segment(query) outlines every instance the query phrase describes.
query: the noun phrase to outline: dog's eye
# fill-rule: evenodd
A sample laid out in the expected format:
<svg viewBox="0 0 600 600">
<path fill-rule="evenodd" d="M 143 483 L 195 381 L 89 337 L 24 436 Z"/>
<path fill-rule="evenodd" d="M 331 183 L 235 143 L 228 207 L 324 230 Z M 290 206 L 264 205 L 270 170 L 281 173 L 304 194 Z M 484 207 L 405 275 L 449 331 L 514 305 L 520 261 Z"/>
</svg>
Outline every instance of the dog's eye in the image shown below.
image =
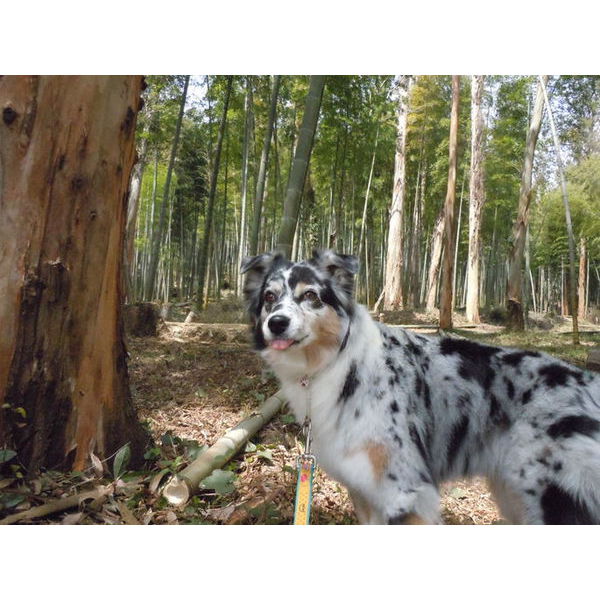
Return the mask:
<svg viewBox="0 0 600 600">
<path fill-rule="evenodd" d="M 276 299 L 276 295 L 273 292 L 269 291 L 267 293 L 266 291 L 264 298 L 265 302 L 269 303 L 273 303 Z"/>
<path fill-rule="evenodd" d="M 318 298 L 317 294 L 313 291 L 309 290 L 304 293 L 303 298 L 305 300 L 307 300 L 313 302 L 317 300 Z"/>
</svg>

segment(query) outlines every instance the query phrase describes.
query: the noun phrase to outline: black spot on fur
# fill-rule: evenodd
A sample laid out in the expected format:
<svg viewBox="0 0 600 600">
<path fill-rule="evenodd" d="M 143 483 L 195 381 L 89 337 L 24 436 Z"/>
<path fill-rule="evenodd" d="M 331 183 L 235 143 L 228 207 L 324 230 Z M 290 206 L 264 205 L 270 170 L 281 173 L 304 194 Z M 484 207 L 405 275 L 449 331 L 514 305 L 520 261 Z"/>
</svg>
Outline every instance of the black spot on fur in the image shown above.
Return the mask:
<svg viewBox="0 0 600 600">
<path fill-rule="evenodd" d="M 454 463 L 459 451 L 465 440 L 468 432 L 469 424 L 469 417 L 465 414 L 453 427 L 450 436 L 447 452 L 447 464 L 449 469 Z"/>
<path fill-rule="evenodd" d="M 432 480 L 430 476 L 422 471 L 419 471 L 419 475 L 422 482 L 430 484 L 432 483 Z"/>
<path fill-rule="evenodd" d="M 399 410 L 399 408 L 397 403 L 395 400 L 390 404 L 390 408 L 393 413 L 397 413 Z"/>
<path fill-rule="evenodd" d="M 429 385 L 425 382 L 424 382 L 423 386 L 424 396 L 423 394 L 425 408 L 429 411 L 431 410 L 431 405 L 430 390 Z"/>
<path fill-rule="evenodd" d="M 507 414 L 494 394 L 492 394 L 490 400 L 490 419 L 494 425 L 504 429 L 508 428 L 510 425 L 510 420 Z"/>
<path fill-rule="evenodd" d="M 521 401 L 523 405 L 527 404 L 531 401 L 532 391 L 533 390 L 529 389 L 522 394 Z"/>
<path fill-rule="evenodd" d="M 418 346 L 414 344 L 411 340 L 407 340 L 406 346 L 411 353 L 417 356 L 421 356 L 422 354 L 422 349 Z"/>
<path fill-rule="evenodd" d="M 421 377 L 417 375 L 415 379 L 415 394 L 419 397 L 421 396 L 423 384 L 423 381 Z"/>
<path fill-rule="evenodd" d="M 569 524 L 584 525 L 595 524 L 588 508 L 585 504 L 574 498 L 564 490 L 555 484 L 550 484 L 544 492 L 541 498 L 541 503 L 545 524 L 564 525 Z"/>
<path fill-rule="evenodd" d="M 600 430 L 600 422 L 583 415 L 571 415 L 563 418 L 557 421 L 550 426 L 547 431 L 550 436 L 555 439 L 559 437 L 568 438 L 575 434 L 583 435 L 591 437 Z"/>
<path fill-rule="evenodd" d="M 446 355 L 457 354 L 460 358 L 459 373 L 464 379 L 477 381 L 485 390 L 489 390 L 495 376 L 495 372 L 490 363 L 492 357 L 500 351 L 500 349 L 467 340 L 451 338 L 443 338 L 440 343 L 440 351 L 442 355 Z"/>
<path fill-rule="evenodd" d="M 329 282 L 325 282 L 321 291 L 321 297 L 322 301 L 332 307 L 338 314 L 342 314 L 342 304 Z M 353 312 L 352 308 L 352 304 L 348 304 L 344 309 L 347 314 L 351 316 Z"/>
<path fill-rule="evenodd" d="M 345 402 L 354 394 L 360 383 L 360 382 L 356 375 L 357 371 L 357 366 L 355 362 L 352 362 L 349 369 L 342 391 L 338 400 L 342 402 Z"/>
<path fill-rule="evenodd" d="M 505 377 L 504 379 L 507 389 L 507 393 L 508 397 L 512 400 L 514 398 L 515 392 L 515 388 L 513 383 L 509 378 Z"/>
<path fill-rule="evenodd" d="M 533 489 L 526 489 L 525 492 L 529 495 L 534 496 L 538 493 Z"/>
<path fill-rule="evenodd" d="M 575 378 L 579 385 L 583 385 L 582 373 L 566 367 L 560 364 L 550 364 L 539 369 L 539 375 L 544 377 L 546 385 L 552 388 L 566 385 L 569 376 Z"/>
<path fill-rule="evenodd" d="M 403 447 L 404 443 L 401 437 L 395 433 L 394 432 L 393 437 L 395 441 L 399 446 L 401 448 Z"/>
<path fill-rule="evenodd" d="M 469 408 L 471 402 L 471 398 L 469 394 L 461 394 L 458 398 L 458 405 L 462 411 Z"/>
<path fill-rule="evenodd" d="M 388 473 L 387 476 L 390 480 L 395 481 L 399 480 L 398 479 L 397 476 L 391 473 Z"/>
<path fill-rule="evenodd" d="M 354 416 L 357 420 L 360 416 L 360 410 L 358 408 L 355 411 Z"/>
<path fill-rule="evenodd" d="M 409 427 L 409 432 L 412 442 L 416 445 L 419 452 L 425 464 L 429 463 L 428 453 L 420 436 L 414 424 L 412 422 Z"/>
<path fill-rule="evenodd" d="M 558 461 L 554 463 L 553 468 L 554 471 L 557 472 L 561 471 L 563 466 L 562 463 L 563 462 Z"/>
<path fill-rule="evenodd" d="M 520 351 L 516 352 L 511 352 L 502 356 L 502 359 L 504 363 L 514 367 L 518 366 L 525 357 L 538 357 L 542 356 L 537 352 L 531 351 Z"/>
</svg>

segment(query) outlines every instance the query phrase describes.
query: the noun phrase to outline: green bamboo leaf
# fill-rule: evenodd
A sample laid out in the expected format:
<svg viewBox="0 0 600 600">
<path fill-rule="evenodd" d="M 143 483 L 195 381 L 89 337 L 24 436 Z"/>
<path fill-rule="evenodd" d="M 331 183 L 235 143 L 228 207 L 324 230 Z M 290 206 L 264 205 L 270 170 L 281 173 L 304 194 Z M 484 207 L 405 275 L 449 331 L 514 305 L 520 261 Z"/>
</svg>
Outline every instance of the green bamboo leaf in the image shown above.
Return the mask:
<svg viewBox="0 0 600 600">
<path fill-rule="evenodd" d="M 115 480 L 120 478 L 125 471 L 129 462 L 131 455 L 131 451 L 128 443 L 119 449 L 115 456 L 113 464 L 113 472 Z"/>
<path fill-rule="evenodd" d="M 220 469 L 215 469 L 212 474 L 201 482 L 201 487 L 207 489 L 214 489 L 217 494 L 223 495 L 232 492 L 235 488 L 234 483 L 233 483 L 236 477 L 235 474 L 229 471 L 225 471 Z"/>
<path fill-rule="evenodd" d="M 0 464 L 4 463 L 9 461 L 16 456 L 17 453 L 13 450 L 9 449 L 0 449 Z"/>
</svg>

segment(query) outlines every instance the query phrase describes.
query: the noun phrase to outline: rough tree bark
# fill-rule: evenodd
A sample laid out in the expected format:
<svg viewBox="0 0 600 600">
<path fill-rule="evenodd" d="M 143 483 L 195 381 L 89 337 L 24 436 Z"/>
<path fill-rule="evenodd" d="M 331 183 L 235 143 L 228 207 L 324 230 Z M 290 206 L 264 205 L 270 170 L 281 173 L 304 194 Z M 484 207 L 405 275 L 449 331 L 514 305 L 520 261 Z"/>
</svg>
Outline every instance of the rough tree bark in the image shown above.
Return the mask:
<svg viewBox="0 0 600 600">
<path fill-rule="evenodd" d="M 507 325 L 510 329 L 519 330 L 524 330 L 523 293 L 523 278 L 522 271 L 526 234 L 532 190 L 532 175 L 535 150 L 543 116 L 544 104 L 543 88 L 541 82 L 537 89 L 534 108 L 526 140 L 526 148 L 520 186 L 519 204 L 517 218 L 513 228 L 513 235 L 512 246 L 509 252 L 509 271 L 507 281 Z"/>
<path fill-rule="evenodd" d="M 43 467 L 83 469 L 91 451 L 105 458 L 129 441 L 133 457 L 140 460 L 147 438 L 136 417 L 129 390 L 121 311 L 122 295 L 122 265 L 129 179 L 135 155 L 134 134 L 143 78 L 132 76 L 13 77 L 0 77 L 0 102 L 3 111 L 0 129 L 0 238 L 2 245 L 0 265 L 0 402 L 0 447 L 12 447 L 31 474 Z"/>
<path fill-rule="evenodd" d="M 322 96 L 325 83 L 325 76 L 313 74 L 310 78 L 309 90 L 305 102 L 305 108 L 292 164 L 284 203 L 282 220 L 280 225 L 277 243 L 277 250 L 283 253 L 288 258 L 290 257 L 300 208 L 302 193 L 312 149 L 313 142 L 319 115 Z"/>
<path fill-rule="evenodd" d="M 384 299 L 384 311 L 399 310 L 403 309 L 402 286 L 403 242 L 403 210 L 405 191 L 406 152 L 406 138 L 408 123 L 409 101 L 412 80 L 412 76 L 401 76 L 399 79 L 397 113 L 397 129 L 393 193 L 390 211 L 387 254 L 385 272 Z"/>
<path fill-rule="evenodd" d="M 447 193 L 444 212 L 444 231 L 443 244 L 444 254 L 443 258 L 440 303 L 440 318 L 439 325 L 441 329 L 452 329 L 452 314 L 453 260 L 453 254 L 456 225 L 454 211 L 456 191 L 457 154 L 458 140 L 458 126 L 460 91 L 460 76 L 453 75 L 452 80 L 452 103 L 449 146 L 449 169 Z"/>
<path fill-rule="evenodd" d="M 481 239 L 480 235 L 482 212 L 485 199 L 483 162 L 484 158 L 485 126 L 482 108 L 482 101 L 484 86 L 484 76 L 473 76 L 471 92 L 471 153 L 469 197 L 469 235 L 467 288 L 466 307 L 466 318 L 473 323 L 480 323 L 479 305 L 480 271 L 479 259 L 481 251 Z"/>
</svg>

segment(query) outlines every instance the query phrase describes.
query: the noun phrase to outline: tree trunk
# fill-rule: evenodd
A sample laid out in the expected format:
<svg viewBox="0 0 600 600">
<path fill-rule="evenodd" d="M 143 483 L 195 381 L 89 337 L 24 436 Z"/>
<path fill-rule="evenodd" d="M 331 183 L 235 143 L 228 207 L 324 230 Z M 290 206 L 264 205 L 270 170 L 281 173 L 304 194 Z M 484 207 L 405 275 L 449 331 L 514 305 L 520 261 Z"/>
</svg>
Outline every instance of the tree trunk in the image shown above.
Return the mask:
<svg viewBox="0 0 600 600">
<path fill-rule="evenodd" d="M 166 177 L 162 200 L 158 226 L 154 232 L 151 249 L 148 277 L 146 282 L 145 297 L 146 300 L 151 300 L 153 295 L 157 269 L 160 256 L 160 248 L 162 243 L 165 230 L 166 216 L 166 210 L 169 203 L 170 186 L 179 140 L 190 76 L 186 76 L 183 90 L 180 102 L 179 112 Z"/>
<path fill-rule="evenodd" d="M 252 88 L 252 81 L 250 77 L 246 77 L 245 117 L 245 121 L 243 145 L 242 160 L 242 169 L 240 219 L 240 228 L 237 263 L 237 275 L 236 290 L 238 295 L 242 296 L 243 276 L 241 270 L 241 264 L 246 254 L 247 228 L 246 223 L 247 201 L 247 197 L 249 173 L 249 159 L 252 113 L 252 104 L 251 100 Z"/>
<path fill-rule="evenodd" d="M 431 255 L 428 275 L 427 279 L 426 312 L 432 312 L 435 308 L 437 292 L 439 272 L 441 264 L 442 250 L 442 243 L 444 228 L 444 207 L 438 215 L 432 236 L 431 243 Z"/>
<path fill-rule="evenodd" d="M 302 193 L 312 149 L 313 141 L 317 125 L 323 91 L 325 83 L 325 76 L 319 75 L 310 76 L 309 90 L 306 98 L 304 113 L 300 129 L 292 166 L 290 172 L 277 244 L 277 249 L 289 258 L 291 254 L 293 241 L 300 208 Z"/>
<path fill-rule="evenodd" d="M 363 207 L 361 222 L 361 226 L 359 238 L 359 246 L 357 255 L 360 262 L 364 259 L 362 257 L 364 245 L 367 216 L 368 203 L 374 169 L 379 136 L 379 127 L 376 131 L 375 141 L 371 163 Z"/>
<path fill-rule="evenodd" d="M 480 271 L 479 258 L 481 251 L 481 239 L 480 235 L 482 212 L 485 199 L 483 164 L 484 160 L 485 126 L 481 104 L 484 88 L 484 76 L 473 76 L 471 92 L 471 152 L 469 198 L 469 235 L 466 313 L 467 320 L 473 323 L 480 323 L 479 305 Z"/>
<path fill-rule="evenodd" d="M 540 82 L 548 114 L 553 137 L 557 159 L 557 163 L 560 178 L 568 238 L 569 252 L 569 299 L 573 325 L 573 344 L 579 344 L 578 313 L 578 294 L 577 281 L 575 271 L 575 244 L 570 211 L 564 168 L 559 141 L 556 129 L 552 110 L 547 93 L 546 86 L 547 76 L 540 76 Z"/>
<path fill-rule="evenodd" d="M 449 169 L 447 193 L 444 214 L 444 231 L 443 244 L 444 252 L 442 274 L 440 304 L 440 320 L 439 325 L 441 329 L 448 329 L 452 328 L 453 249 L 455 236 L 455 217 L 454 212 L 456 189 L 459 105 L 460 97 L 460 76 L 453 75 L 452 80 L 452 104 L 449 145 Z"/>
<path fill-rule="evenodd" d="M 201 308 L 204 303 L 204 287 L 212 222 L 220 162 L 223 140 L 227 119 L 227 115 L 233 80 L 233 76 L 228 76 L 228 83 L 225 95 L 222 114 L 213 164 L 211 178 L 202 245 L 200 249 L 201 253 L 198 262 L 198 304 Z"/>
<path fill-rule="evenodd" d="M 507 280 L 507 307 L 508 315 L 507 326 L 512 329 L 519 330 L 524 330 L 523 295 L 523 279 L 522 270 L 526 233 L 529 215 L 529 209 L 531 200 L 533 163 L 536 145 L 543 117 L 544 104 L 543 87 L 540 82 L 537 89 L 534 108 L 529 129 L 527 135 L 524 161 L 521 179 L 518 212 L 517 219 L 514 226 L 512 247 L 509 253 L 509 272 Z"/>
<path fill-rule="evenodd" d="M 20 462 L 33 474 L 41 468 L 84 468 L 91 451 L 105 458 L 129 441 L 133 458 L 139 463 L 147 438 L 136 417 L 129 391 L 122 318 L 122 266 L 129 180 L 135 156 L 134 136 L 143 78 L 134 76 L 0 77 L 0 103 L 4 107 L 0 141 L 0 238 L 3 242 L 3 258 L 0 262 L 0 390 L 0 447 L 15 448 Z"/>
<path fill-rule="evenodd" d="M 148 134 L 149 124 L 153 118 L 150 114 L 148 120 L 148 125 L 143 133 L 137 160 L 132 170 L 129 192 L 129 196 L 126 225 L 124 261 L 124 271 L 126 279 L 126 286 L 125 293 L 127 301 L 132 302 L 135 294 L 135 289 L 133 277 L 134 273 L 134 247 L 137 219 L 143 174 L 146 165 L 148 145 Z"/>
<path fill-rule="evenodd" d="M 255 256 L 258 252 L 258 248 L 262 208 L 265 189 L 265 185 L 270 148 L 275 120 L 279 87 L 281 79 L 281 75 L 276 75 L 273 80 L 272 87 L 270 108 L 261 157 L 257 182 L 256 197 L 254 209 L 254 217 L 250 243 L 250 255 Z"/>
<path fill-rule="evenodd" d="M 579 303 L 578 310 L 578 315 L 579 319 L 584 319 L 586 315 L 586 304 L 585 300 L 586 296 L 586 285 L 587 263 L 587 253 L 586 240 L 583 236 L 580 241 L 579 277 L 578 292 Z"/>
<path fill-rule="evenodd" d="M 398 121 L 396 143 L 393 196 L 390 211 L 384 292 L 384 311 L 399 310 L 403 309 L 402 286 L 403 242 L 403 210 L 405 191 L 406 154 L 406 137 L 408 125 L 408 119 L 410 92 L 412 84 L 412 76 L 402 76 L 399 80 L 398 91 L 399 95 L 397 110 Z"/>
</svg>

